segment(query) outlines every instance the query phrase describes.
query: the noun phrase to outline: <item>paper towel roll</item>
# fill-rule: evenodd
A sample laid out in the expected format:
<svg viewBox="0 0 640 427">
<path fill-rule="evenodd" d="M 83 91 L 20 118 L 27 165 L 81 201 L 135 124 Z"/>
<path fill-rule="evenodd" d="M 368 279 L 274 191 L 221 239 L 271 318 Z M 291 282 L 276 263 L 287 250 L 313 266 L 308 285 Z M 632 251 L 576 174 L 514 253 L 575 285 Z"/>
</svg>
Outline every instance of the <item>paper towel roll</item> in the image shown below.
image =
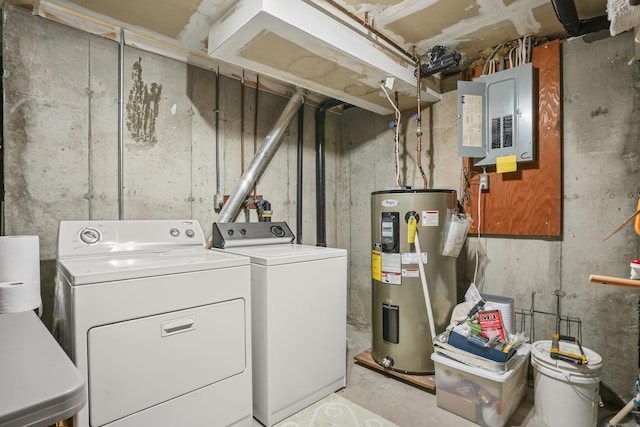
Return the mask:
<svg viewBox="0 0 640 427">
<path fill-rule="evenodd" d="M 41 307 L 40 282 L 39 236 L 0 236 L 0 313 L 12 313 L 25 311 Z"/>
<path fill-rule="evenodd" d="M 40 282 L 2 282 L 0 285 L 0 313 L 17 313 L 40 308 L 41 303 L 40 286 Z"/>
</svg>

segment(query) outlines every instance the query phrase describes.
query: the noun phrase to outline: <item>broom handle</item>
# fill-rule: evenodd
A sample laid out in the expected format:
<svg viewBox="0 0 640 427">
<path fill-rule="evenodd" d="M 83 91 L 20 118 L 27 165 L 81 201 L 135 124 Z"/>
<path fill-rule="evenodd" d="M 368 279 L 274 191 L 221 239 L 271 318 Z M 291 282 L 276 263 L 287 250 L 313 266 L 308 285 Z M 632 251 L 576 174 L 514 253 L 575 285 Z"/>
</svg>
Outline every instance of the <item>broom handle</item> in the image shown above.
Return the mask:
<svg viewBox="0 0 640 427">
<path fill-rule="evenodd" d="M 434 325 L 433 311 L 425 272 L 424 267 L 420 245 L 419 238 L 417 230 L 416 230 L 414 242 L 416 251 L 416 254 L 418 258 L 419 271 L 420 275 L 427 312 L 430 330 L 432 341 L 436 338 L 435 323 Z"/>
<path fill-rule="evenodd" d="M 590 282 L 613 285 L 627 287 L 640 288 L 640 280 L 627 279 L 608 276 L 596 275 L 593 274 L 588 277 Z"/>
<path fill-rule="evenodd" d="M 630 413 L 634 406 L 634 399 L 632 399 L 609 421 L 609 425 L 614 426 L 620 424 L 621 421 Z"/>
</svg>

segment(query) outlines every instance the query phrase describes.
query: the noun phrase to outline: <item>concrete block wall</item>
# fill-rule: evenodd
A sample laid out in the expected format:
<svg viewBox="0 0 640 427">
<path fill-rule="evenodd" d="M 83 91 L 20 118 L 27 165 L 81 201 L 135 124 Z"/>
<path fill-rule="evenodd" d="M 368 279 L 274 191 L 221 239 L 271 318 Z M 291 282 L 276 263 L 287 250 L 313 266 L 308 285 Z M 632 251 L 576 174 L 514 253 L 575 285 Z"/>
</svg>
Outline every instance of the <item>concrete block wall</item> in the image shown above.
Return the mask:
<svg viewBox="0 0 640 427">
<path fill-rule="evenodd" d="M 632 289 L 594 284 L 587 281 L 589 273 L 629 278 L 629 262 L 640 255 L 640 238 L 634 232 L 632 226 L 628 226 L 605 242 L 602 241 L 637 209 L 637 201 L 640 194 L 640 121 L 637 116 L 640 109 L 640 63 L 636 54 L 637 48 L 632 33 L 628 32 L 612 38 L 605 32 L 599 40 L 596 35 L 568 41 L 564 46 L 563 85 L 563 166 L 564 170 L 563 235 L 560 266 L 561 291 L 566 295 L 561 303 L 565 314 L 582 317 L 585 345 L 597 351 L 604 359 L 602 380 L 623 396 L 632 397 L 632 380 L 636 378 L 638 365 L 639 303 L 640 292 Z"/>
<path fill-rule="evenodd" d="M 530 310 L 533 301 L 536 310 L 555 313 L 559 302 L 561 315 L 581 319 L 583 344 L 601 355 L 604 360 L 601 376 L 603 383 L 625 399 L 630 398 L 638 364 L 638 305 L 640 293 L 632 289 L 594 284 L 588 281 L 589 273 L 628 277 L 630 261 L 640 255 L 640 240 L 630 225 L 606 242 L 601 241 L 635 211 L 640 189 L 640 121 L 637 116 L 640 96 L 640 63 L 634 57 L 633 35 L 629 32 L 611 39 L 606 32 L 567 41 L 562 46 L 563 80 L 563 229 L 562 238 L 555 240 L 468 236 L 464 254 L 458 258 L 459 299 L 474 277 L 477 247 L 480 263 L 477 282 L 482 292 L 515 297 L 515 307 Z M 356 110 L 344 114 L 343 162 L 350 164 L 350 197 L 344 209 L 351 209 L 349 317 L 353 323 L 369 325 L 371 316 L 370 299 L 370 220 L 367 214 L 370 193 L 395 185 L 393 146 L 393 131 L 386 126 L 393 116 L 383 117 Z M 442 100 L 423 112 L 424 152 L 423 165 L 428 165 L 429 187 L 459 189 L 461 162 L 457 155 L 456 114 L 456 91 L 445 94 Z M 415 125 L 408 119 L 414 112 L 403 112 L 407 125 L 403 130 L 401 156 L 407 163 L 403 170 L 406 184 L 422 189 L 422 180 L 415 170 Z M 534 340 L 549 339 L 555 328 L 555 316 L 535 315 Z M 525 328 L 528 334 L 532 331 L 527 321 Z M 577 334 L 576 323 L 571 332 Z"/>
</svg>

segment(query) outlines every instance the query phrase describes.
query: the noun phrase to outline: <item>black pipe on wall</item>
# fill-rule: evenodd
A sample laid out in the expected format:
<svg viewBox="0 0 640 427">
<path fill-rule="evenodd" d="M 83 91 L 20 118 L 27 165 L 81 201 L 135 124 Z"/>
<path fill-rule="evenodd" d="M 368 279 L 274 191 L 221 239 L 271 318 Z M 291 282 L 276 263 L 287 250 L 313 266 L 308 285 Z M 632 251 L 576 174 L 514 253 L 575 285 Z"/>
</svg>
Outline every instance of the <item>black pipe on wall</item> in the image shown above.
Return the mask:
<svg viewBox="0 0 640 427">
<path fill-rule="evenodd" d="M 302 244 L 303 213 L 303 156 L 304 134 L 304 102 L 298 110 L 298 129 L 297 152 L 297 193 L 296 216 L 296 240 L 298 244 Z"/>
<path fill-rule="evenodd" d="M 331 98 L 327 98 L 320 103 L 316 109 L 315 116 L 316 167 L 316 209 L 317 231 L 317 246 L 326 247 L 326 208 L 325 185 L 325 126 L 326 110 L 345 103 L 339 100 Z"/>
<path fill-rule="evenodd" d="M 584 20 L 579 19 L 577 10 L 575 4 L 575 0 L 552 0 L 552 3 L 555 9 L 557 17 L 569 35 L 575 37 L 603 30 L 609 28 L 610 24 L 606 15 L 603 15 Z"/>
</svg>

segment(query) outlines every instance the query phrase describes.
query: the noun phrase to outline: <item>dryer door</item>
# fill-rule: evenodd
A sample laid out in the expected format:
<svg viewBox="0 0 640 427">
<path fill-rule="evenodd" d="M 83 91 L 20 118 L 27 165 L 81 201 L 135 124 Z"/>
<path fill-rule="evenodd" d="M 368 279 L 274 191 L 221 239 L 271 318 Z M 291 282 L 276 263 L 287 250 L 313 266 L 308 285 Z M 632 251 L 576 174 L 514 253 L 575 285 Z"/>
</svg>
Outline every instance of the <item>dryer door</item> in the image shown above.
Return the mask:
<svg viewBox="0 0 640 427">
<path fill-rule="evenodd" d="M 90 425 L 95 426 L 102 425 L 238 374 L 246 370 L 245 301 L 240 299 L 92 328 L 88 333 L 89 397 Z"/>
</svg>

